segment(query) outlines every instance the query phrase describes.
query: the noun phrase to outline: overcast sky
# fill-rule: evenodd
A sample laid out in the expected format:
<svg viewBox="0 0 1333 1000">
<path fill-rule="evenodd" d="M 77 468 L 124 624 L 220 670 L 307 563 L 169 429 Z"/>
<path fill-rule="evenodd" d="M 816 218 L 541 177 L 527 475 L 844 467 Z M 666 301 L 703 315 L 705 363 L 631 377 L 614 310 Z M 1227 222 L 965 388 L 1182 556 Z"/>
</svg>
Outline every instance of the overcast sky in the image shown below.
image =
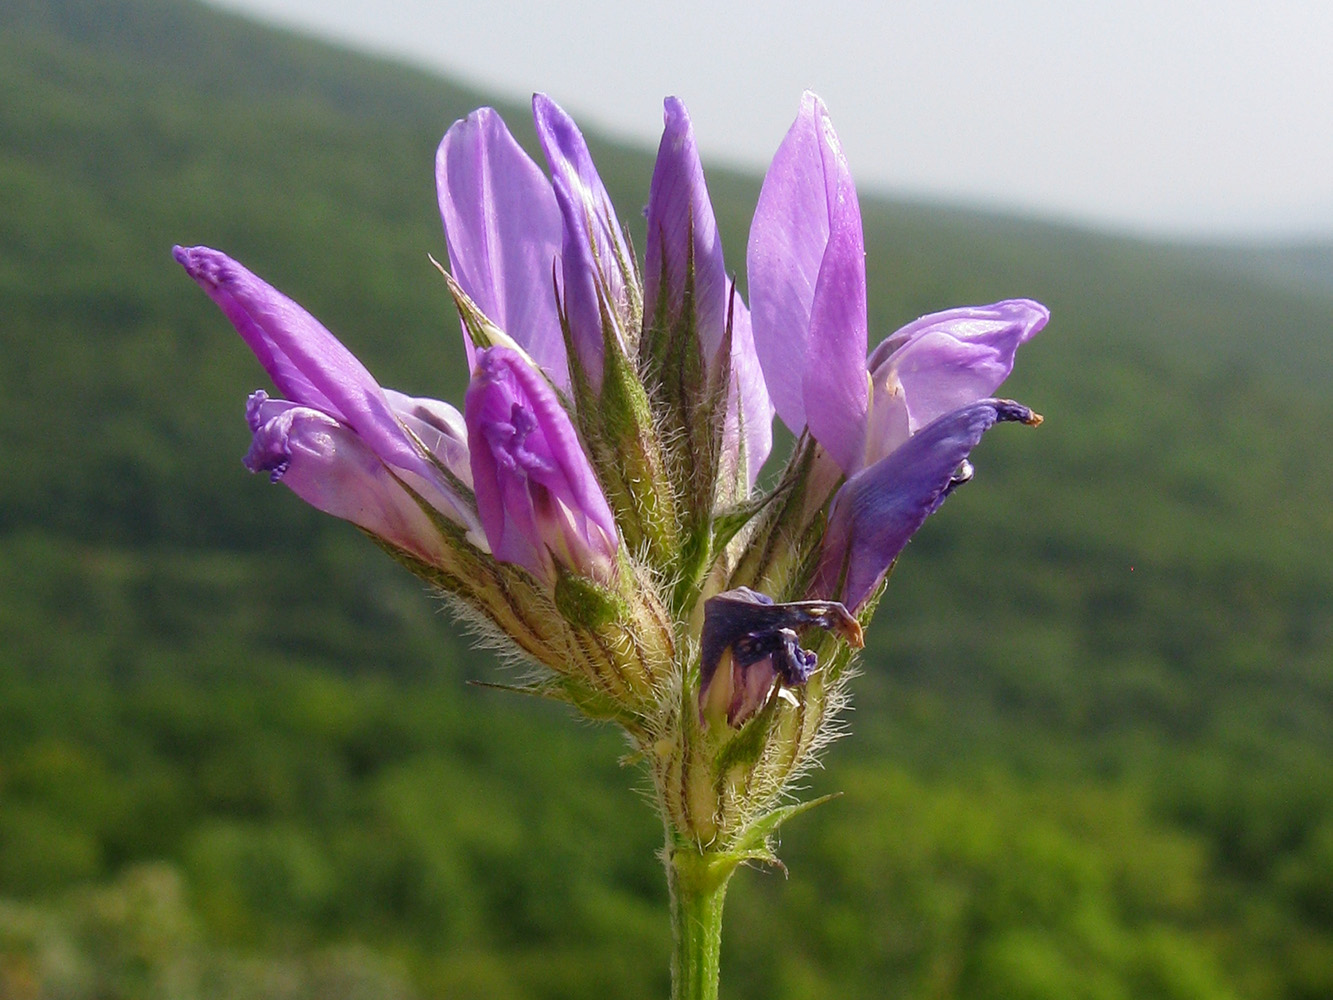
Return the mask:
<svg viewBox="0 0 1333 1000">
<path fill-rule="evenodd" d="M 1328 0 L 1118 0 L 1102 3 L 1043 0 L 879 0 L 767 0 L 762 4 L 726 0 L 604 4 L 580 0 L 376 0 L 214 0 L 218 3 L 439 70 L 514 100 L 545 90 L 586 126 L 655 144 L 666 93 L 685 99 L 705 158 L 762 168 L 794 116 L 802 89 L 811 88 L 825 98 L 860 187 L 1026 212 L 1150 234 L 1221 236 L 1333 235 L 1333 3 Z"/>
</svg>

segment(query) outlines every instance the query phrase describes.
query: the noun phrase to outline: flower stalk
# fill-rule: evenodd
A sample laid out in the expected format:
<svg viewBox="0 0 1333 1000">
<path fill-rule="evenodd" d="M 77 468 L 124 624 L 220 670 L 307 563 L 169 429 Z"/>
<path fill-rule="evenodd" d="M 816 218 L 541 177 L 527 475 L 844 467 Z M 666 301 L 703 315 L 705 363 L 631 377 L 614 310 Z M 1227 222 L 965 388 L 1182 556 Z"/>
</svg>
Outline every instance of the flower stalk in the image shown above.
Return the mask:
<svg viewBox="0 0 1333 1000">
<path fill-rule="evenodd" d="M 855 186 L 823 103 L 808 93 L 765 178 L 747 246 L 749 305 L 727 269 L 688 113 L 669 98 L 646 210 L 649 243 L 639 264 L 576 124 L 547 96 L 534 97 L 534 119 L 550 177 L 528 157 L 493 110 L 483 109 L 451 126 L 436 155 L 436 177 L 448 251 L 447 287 L 460 317 L 471 380 L 461 408 L 383 388 L 339 340 L 301 307 L 218 250 L 177 247 L 174 256 L 234 325 L 280 394 L 255 391 L 245 412 L 254 438 L 244 463 L 323 511 L 353 523 L 399 562 L 447 597 L 459 614 L 529 671 L 514 690 L 567 703 L 586 717 L 619 725 L 653 782 L 665 833 L 664 861 L 671 898 L 673 997 L 710 1000 L 717 997 L 722 914 L 727 884 L 742 862 L 778 863 L 772 837 L 782 823 L 824 800 L 799 802 L 796 785 L 834 735 L 853 663 L 889 571 L 916 530 L 973 471 L 968 457 L 992 425 L 1041 422 L 1025 405 L 991 396 L 1011 370 L 1016 350 L 1047 322 L 1044 307 L 1024 299 L 934 313 L 910 323 L 869 350 L 863 239 Z M 775 412 L 798 440 L 773 490 L 755 491 L 770 449 Z"/>
<path fill-rule="evenodd" d="M 672 1000 L 717 1000 L 719 987 L 722 920 L 726 891 L 736 865 L 728 859 L 690 846 L 669 846 L 665 851 L 673 936 L 672 959 Z"/>
</svg>

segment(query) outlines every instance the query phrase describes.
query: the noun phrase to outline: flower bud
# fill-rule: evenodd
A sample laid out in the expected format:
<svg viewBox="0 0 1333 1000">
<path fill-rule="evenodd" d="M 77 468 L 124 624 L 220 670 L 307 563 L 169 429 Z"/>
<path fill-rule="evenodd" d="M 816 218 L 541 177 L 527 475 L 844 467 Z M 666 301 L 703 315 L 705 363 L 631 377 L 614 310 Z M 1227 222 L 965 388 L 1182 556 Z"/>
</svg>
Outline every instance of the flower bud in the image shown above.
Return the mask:
<svg viewBox="0 0 1333 1000">
<path fill-rule="evenodd" d="M 495 347 L 478 350 L 476 368 L 466 396 L 464 412 L 478 513 L 495 558 L 522 566 L 552 590 L 557 582 L 557 566 L 608 585 L 614 581 L 619 541 L 614 519 L 574 428 L 548 381 L 526 356 L 508 347 Z"/>
</svg>

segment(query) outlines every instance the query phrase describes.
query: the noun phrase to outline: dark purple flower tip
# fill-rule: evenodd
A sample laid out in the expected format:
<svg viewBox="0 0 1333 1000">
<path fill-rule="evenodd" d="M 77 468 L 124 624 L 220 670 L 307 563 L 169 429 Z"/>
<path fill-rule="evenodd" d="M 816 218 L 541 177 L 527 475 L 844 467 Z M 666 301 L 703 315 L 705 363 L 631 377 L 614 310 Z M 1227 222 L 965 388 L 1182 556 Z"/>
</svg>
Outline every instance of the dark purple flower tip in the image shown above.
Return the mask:
<svg viewBox="0 0 1333 1000">
<path fill-rule="evenodd" d="M 799 646 L 798 630 L 816 627 L 831 631 L 858 649 L 864 644 L 861 626 L 842 604 L 830 601 L 808 601 L 777 604 L 767 595 L 742 587 L 713 596 L 705 604 L 701 644 L 699 707 L 702 716 L 720 719 L 724 709 L 728 726 L 738 727 L 765 704 L 777 680 L 789 688 L 804 685 L 817 664 L 816 654 Z"/>
<path fill-rule="evenodd" d="M 932 422 L 883 459 L 849 478 L 833 499 L 817 574 L 810 588 L 811 594 L 838 596 L 845 605 L 857 611 L 874 592 L 911 537 L 957 486 L 971 477 L 968 455 L 994 423 L 1012 421 L 1036 427 L 1043 419 L 1027 407 L 1010 400 L 987 399 L 961 407 Z"/>
</svg>

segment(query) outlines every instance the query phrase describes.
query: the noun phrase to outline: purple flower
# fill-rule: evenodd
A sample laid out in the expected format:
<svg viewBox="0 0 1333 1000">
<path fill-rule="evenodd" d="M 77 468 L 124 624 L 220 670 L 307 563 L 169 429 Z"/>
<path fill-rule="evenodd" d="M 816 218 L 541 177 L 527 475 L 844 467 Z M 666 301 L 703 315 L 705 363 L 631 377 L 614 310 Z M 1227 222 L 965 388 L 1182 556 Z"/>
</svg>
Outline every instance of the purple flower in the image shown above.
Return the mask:
<svg viewBox="0 0 1333 1000">
<path fill-rule="evenodd" d="M 360 362 L 308 312 L 227 256 L 208 247 L 173 249 L 174 257 L 229 318 L 287 400 L 271 400 L 263 392 L 253 395 L 246 414 L 255 437 L 245 462 L 252 471 L 266 471 L 320 509 L 353 522 L 406 551 L 427 559 L 441 551 L 442 537 L 413 495 L 481 540 L 475 516 L 455 491 L 451 476 L 467 485 L 468 466 L 458 413 L 441 401 L 416 399 L 382 389 Z"/>
<path fill-rule="evenodd" d="M 553 269 L 559 256 L 562 230 L 561 214 L 550 183 L 538 166 L 523 152 L 493 108 L 483 108 L 456 122 L 447 132 L 439 148 L 436 163 L 437 188 L 453 277 L 484 314 L 534 359 L 561 389 L 569 386 L 568 367 L 553 283 Z M 469 367 L 475 364 L 474 345 L 465 337 Z"/>
<path fill-rule="evenodd" d="M 664 129 L 653 174 L 647 208 L 647 244 L 645 252 L 644 300 L 651 321 L 688 338 L 701 355 L 706 381 L 712 384 L 722 363 L 721 351 L 728 322 L 731 326 L 726 409 L 723 437 L 723 476 L 731 477 L 741 462 L 746 489 L 752 486 L 771 448 L 772 407 L 756 355 L 749 313 L 726 272 L 720 238 L 687 110 L 677 98 L 665 100 Z"/>
<path fill-rule="evenodd" d="M 728 726 L 738 727 L 765 704 L 778 681 L 788 689 L 804 685 L 817 665 L 817 655 L 799 645 L 798 630 L 817 627 L 835 632 L 857 649 L 863 645 L 861 626 L 842 604 L 830 601 L 810 601 L 776 604 L 767 595 L 742 587 L 713 596 L 705 603 L 701 645 L 699 708 L 704 718 L 721 719 L 724 713 Z"/>
<path fill-rule="evenodd" d="M 755 345 L 772 401 L 781 419 L 797 434 L 805 426 L 846 472 L 857 464 L 869 402 L 866 372 L 867 327 L 864 249 L 858 200 L 848 167 L 822 101 L 806 92 L 796 120 L 777 151 L 764 180 L 751 229 L 748 247 L 748 269 Z"/>
<path fill-rule="evenodd" d="M 608 195 L 594 165 L 583 136 L 571 118 L 545 94 L 535 94 L 532 102 L 537 133 L 552 174 L 552 185 L 562 221 L 561 267 L 563 306 L 576 356 L 595 394 L 601 390 L 605 338 L 624 343 L 623 323 L 631 311 L 632 296 L 638 295 L 632 280 L 632 257 Z"/>
<path fill-rule="evenodd" d="M 511 348 L 497 347 L 478 350 L 476 367 L 466 397 L 464 411 L 478 512 L 495 558 L 520 565 L 549 586 L 555 585 L 559 566 L 606 584 L 614 580 L 619 541 L 614 518 L 573 426 L 550 384 L 530 360 Z"/>
<path fill-rule="evenodd" d="M 911 537 L 954 489 L 972 475 L 966 457 L 995 422 L 1016 421 L 1035 426 L 1043 419 L 1028 408 L 1012 401 L 991 399 L 968 404 L 939 417 L 884 458 L 849 478 L 833 499 L 820 562 L 810 593 L 838 598 L 855 611 L 875 592 L 887 571 Z"/>
<path fill-rule="evenodd" d="M 756 348 L 778 413 L 796 434 L 805 426 L 848 477 L 889 454 L 914 432 L 951 410 L 991 395 L 1011 372 L 1016 349 L 1044 326 L 1049 314 L 1039 303 L 1015 299 L 981 307 L 957 309 L 922 317 L 888 337 L 866 360 L 867 330 L 865 264 L 859 212 L 852 178 L 823 104 L 807 92 L 797 118 L 780 147 L 765 178 L 750 235 L 749 272 Z"/>
</svg>

